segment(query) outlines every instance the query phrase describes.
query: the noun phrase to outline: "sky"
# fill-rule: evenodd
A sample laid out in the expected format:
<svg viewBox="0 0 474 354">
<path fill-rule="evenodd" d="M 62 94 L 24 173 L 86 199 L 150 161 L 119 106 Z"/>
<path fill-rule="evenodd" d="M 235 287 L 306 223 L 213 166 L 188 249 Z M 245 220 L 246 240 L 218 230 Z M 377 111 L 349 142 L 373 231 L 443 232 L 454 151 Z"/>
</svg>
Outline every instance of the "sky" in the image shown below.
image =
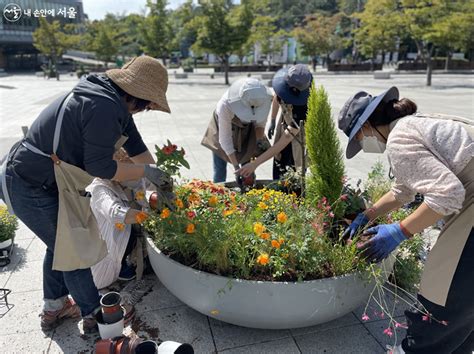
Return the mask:
<svg viewBox="0 0 474 354">
<path fill-rule="evenodd" d="M 84 12 L 88 15 L 90 20 L 100 19 L 104 18 L 107 12 L 116 14 L 143 13 L 146 4 L 146 0 L 82 0 L 83 4 Z M 169 7 L 174 9 L 186 1 L 184 0 L 168 0 Z"/>
</svg>

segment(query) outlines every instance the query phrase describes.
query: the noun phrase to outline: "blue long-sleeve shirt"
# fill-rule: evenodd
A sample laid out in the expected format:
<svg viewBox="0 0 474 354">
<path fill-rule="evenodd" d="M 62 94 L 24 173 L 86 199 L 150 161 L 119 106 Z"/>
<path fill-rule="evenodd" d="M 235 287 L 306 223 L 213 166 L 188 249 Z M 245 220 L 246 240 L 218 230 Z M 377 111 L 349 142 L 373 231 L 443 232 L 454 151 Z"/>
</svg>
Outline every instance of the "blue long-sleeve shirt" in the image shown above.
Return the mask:
<svg viewBox="0 0 474 354">
<path fill-rule="evenodd" d="M 73 89 L 74 95 L 70 100 L 66 108 L 63 121 L 57 154 L 60 159 L 84 170 L 94 177 L 110 179 L 116 174 L 117 164 L 112 158 L 115 151 L 114 147 L 119 138 L 123 135 L 129 136 L 124 148 L 131 157 L 141 154 L 147 149 L 124 102 L 112 81 L 104 75 L 90 75 L 78 83 Z M 33 153 L 20 145 L 14 154 L 10 168 L 23 179 L 35 186 L 41 186 L 48 189 L 55 186 L 55 180 L 52 159 Z M 48 154 L 52 154 L 54 131 L 58 113 L 65 96 L 61 96 L 46 107 L 32 124 L 26 137 L 27 141 L 42 151 Z"/>
</svg>

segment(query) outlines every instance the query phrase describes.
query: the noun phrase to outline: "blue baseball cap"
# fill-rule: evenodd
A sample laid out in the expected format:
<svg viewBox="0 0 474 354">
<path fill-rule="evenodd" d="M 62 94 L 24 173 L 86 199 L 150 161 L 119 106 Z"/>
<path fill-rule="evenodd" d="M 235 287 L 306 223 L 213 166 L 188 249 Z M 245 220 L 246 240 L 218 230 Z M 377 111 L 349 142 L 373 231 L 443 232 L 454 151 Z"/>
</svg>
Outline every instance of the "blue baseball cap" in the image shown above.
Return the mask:
<svg viewBox="0 0 474 354">
<path fill-rule="evenodd" d="M 303 64 L 299 64 L 286 68 L 282 68 L 276 73 L 272 81 L 272 86 L 275 92 L 286 104 L 301 105 L 306 105 L 308 100 L 311 83 L 313 78 L 307 66 Z"/>
</svg>

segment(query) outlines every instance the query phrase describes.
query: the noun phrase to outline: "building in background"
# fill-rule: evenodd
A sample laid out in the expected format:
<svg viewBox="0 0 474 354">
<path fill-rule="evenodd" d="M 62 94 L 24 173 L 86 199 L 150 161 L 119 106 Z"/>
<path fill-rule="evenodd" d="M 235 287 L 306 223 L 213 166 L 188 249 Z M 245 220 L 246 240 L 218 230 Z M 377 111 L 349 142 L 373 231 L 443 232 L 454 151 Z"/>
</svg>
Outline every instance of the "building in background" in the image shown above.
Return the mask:
<svg viewBox="0 0 474 354">
<path fill-rule="evenodd" d="M 0 11 L 2 11 L 0 18 L 0 69 L 12 71 L 39 70 L 42 60 L 39 53 L 33 45 L 33 39 L 32 34 L 39 25 L 39 18 L 42 17 L 51 20 L 57 20 L 64 24 L 71 23 L 77 24 L 84 22 L 85 16 L 84 16 L 82 0 L 0 0 Z"/>
</svg>

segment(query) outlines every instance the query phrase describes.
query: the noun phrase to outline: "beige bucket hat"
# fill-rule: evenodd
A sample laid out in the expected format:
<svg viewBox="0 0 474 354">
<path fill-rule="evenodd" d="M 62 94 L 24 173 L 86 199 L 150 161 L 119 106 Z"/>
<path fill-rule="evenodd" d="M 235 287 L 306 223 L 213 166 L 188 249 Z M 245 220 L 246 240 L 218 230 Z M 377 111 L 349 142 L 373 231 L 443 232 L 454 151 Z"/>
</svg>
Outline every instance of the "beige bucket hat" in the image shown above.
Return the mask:
<svg viewBox="0 0 474 354">
<path fill-rule="evenodd" d="M 158 60 L 148 56 L 140 56 L 134 58 L 120 69 L 113 69 L 106 71 L 106 75 L 116 84 L 127 93 L 138 98 L 153 102 L 151 109 L 159 110 L 170 113 L 170 109 L 166 97 L 166 93 L 168 85 L 168 74 L 166 69 Z"/>
</svg>

